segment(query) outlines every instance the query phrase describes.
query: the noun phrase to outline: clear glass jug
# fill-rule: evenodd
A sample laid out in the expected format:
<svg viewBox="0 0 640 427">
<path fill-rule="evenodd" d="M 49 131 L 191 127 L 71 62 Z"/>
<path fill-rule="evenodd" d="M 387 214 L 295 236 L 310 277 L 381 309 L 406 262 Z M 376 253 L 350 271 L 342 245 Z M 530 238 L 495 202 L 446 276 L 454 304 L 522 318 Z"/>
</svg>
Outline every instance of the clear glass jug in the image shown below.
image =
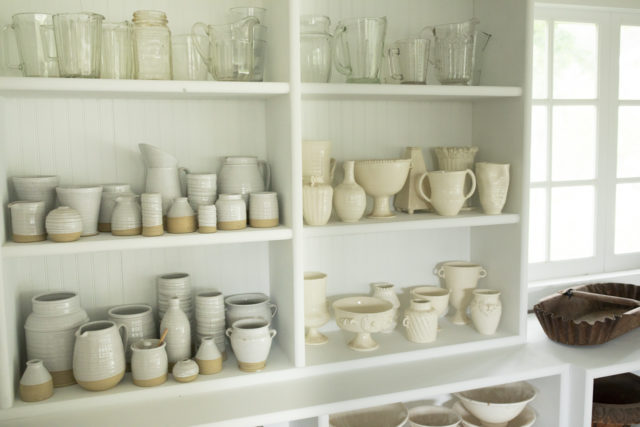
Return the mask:
<svg viewBox="0 0 640 427">
<path fill-rule="evenodd" d="M 379 18 L 354 18 L 340 21 L 335 29 L 334 63 L 338 71 L 347 76 L 347 83 L 380 83 L 379 77 L 387 25 L 386 17 Z"/>
<path fill-rule="evenodd" d="M 60 76 L 65 77 L 97 78 L 100 76 L 101 58 L 102 24 L 104 16 L 93 13 L 65 13 L 53 15 L 53 23 Z"/>
<path fill-rule="evenodd" d="M 492 36 L 491 34 L 478 30 L 476 30 L 474 37 L 474 41 L 472 57 L 472 75 L 471 79 L 466 83 L 469 85 L 480 85 L 480 80 L 482 68 L 484 52 Z"/>
<path fill-rule="evenodd" d="M 475 28 L 478 22 L 475 18 L 471 20 L 459 23 L 446 24 L 433 27 L 427 27 L 423 29 L 423 34 L 430 34 L 434 40 L 434 63 L 438 79 L 440 83 L 445 85 L 456 84 L 467 84 L 472 77 L 473 73 L 473 56 L 475 33 Z"/>
<path fill-rule="evenodd" d="M 100 77 L 104 79 L 129 79 L 133 78 L 133 56 L 132 33 L 132 25 L 127 21 L 115 23 L 105 22 L 102 25 L 102 57 Z"/>
<path fill-rule="evenodd" d="M 330 18 L 325 16 L 313 15 L 305 15 L 300 18 L 301 68 L 301 78 L 302 82 L 316 82 L 325 83 L 329 81 L 331 76 L 332 50 L 332 36 L 329 31 L 330 25 Z"/>
<path fill-rule="evenodd" d="M 5 68 L 21 70 L 23 75 L 29 77 L 55 77 L 59 75 L 54 33 L 52 15 L 43 13 L 20 13 L 12 16 L 12 23 L 2 28 L 3 49 L 6 53 L 10 50 L 7 34 L 11 31 L 15 32 L 20 60 L 20 64 L 12 64 L 8 63 L 7 55 L 1 55 Z"/>
<path fill-rule="evenodd" d="M 387 52 L 387 57 L 391 74 L 391 79 L 398 81 L 402 84 L 426 84 L 427 74 L 429 59 L 430 40 L 417 38 L 418 39 L 405 39 L 394 42 Z"/>
</svg>

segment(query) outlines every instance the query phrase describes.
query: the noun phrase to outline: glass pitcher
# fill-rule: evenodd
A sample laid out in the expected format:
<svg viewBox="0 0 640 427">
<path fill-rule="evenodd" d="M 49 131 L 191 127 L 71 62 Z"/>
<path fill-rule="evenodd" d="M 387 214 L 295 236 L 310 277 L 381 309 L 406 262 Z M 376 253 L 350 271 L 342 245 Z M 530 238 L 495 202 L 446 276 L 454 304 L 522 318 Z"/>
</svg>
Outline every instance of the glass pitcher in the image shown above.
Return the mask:
<svg viewBox="0 0 640 427">
<path fill-rule="evenodd" d="M 13 30 L 17 42 L 20 64 L 10 64 L 6 55 L 2 55 L 4 68 L 21 70 L 23 75 L 29 77 L 58 77 L 59 73 L 53 27 L 52 15 L 43 13 L 20 13 L 12 16 L 12 23 L 2 28 L 3 52 L 11 51 L 8 45 L 8 32 Z"/>
<path fill-rule="evenodd" d="M 354 18 L 340 21 L 335 30 L 334 63 L 337 70 L 347 76 L 347 83 L 380 83 L 379 77 L 387 25 L 386 17 L 379 18 Z"/>
<path fill-rule="evenodd" d="M 492 36 L 491 34 L 478 30 L 476 30 L 474 37 L 473 51 L 472 56 L 472 74 L 471 78 L 467 83 L 467 85 L 480 85 L 480 78 L 482 69 L 484 52 Z"/>
<path fill-rule="evenodd" d="M 132 28 L 131 23 L 127 21 L 117 23 L 105 22 L 102 25 L 102 51 L 101 56 L 102 60 L 100 77 L 104 79 L 129 79 L 133 78 L 133 59 Z"/>
<path fill-rule="evenodd" d="M 439 25 L 434 27 L 427 27 L 423 29 L 423 34 L 427 34 L 432 36 L 434 40 L 434 63 L 438 79 L 440 83 L 445 85 L 462 84 L 467 84 L 472 77 L 473 71 L 473 53 L 475 34 L 475 28 L 478 22 L 475 18 L 465 22 Z"/>
<path fill-rule="evenodd" d="M 101 58 L 102 24 L 104 16 L 93 13 L 65 13 L 53 15 L 53 23 L 60 76 L 67 77 L 97 78 L 100 76 Z"/>
<path fill-rule="evenodd" d="M 429 59 L 430 40 L 426 39 L 417 38 L 415 39 L 405 39 L 394 42 L 387 52 L 387 57 L 391 74 L 391 79 L 398 81 L 402 84 L 426 84 L 427 74 Z"/>
<path fill-rule="evenodd" d="M 325 16 L 313 15 L 303 15 L 300 20 L 301 66 L 301 78 L 302 82 L 316 82 L 325 83 L 330 80 L 331 72 L 331 51 L 332 36 L 329 31 L 330 25 L 330 18 Z"/>
</svg>

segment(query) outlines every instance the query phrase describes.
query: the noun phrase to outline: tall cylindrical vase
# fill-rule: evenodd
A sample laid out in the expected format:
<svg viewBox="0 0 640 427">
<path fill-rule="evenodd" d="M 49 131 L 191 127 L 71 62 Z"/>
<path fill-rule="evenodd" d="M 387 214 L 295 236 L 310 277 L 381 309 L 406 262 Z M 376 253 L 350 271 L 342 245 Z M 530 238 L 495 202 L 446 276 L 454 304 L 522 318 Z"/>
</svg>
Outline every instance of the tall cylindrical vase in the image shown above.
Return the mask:
<svg viewBox="0 0 640 427">
<path fill-rule="evenodd" d="M 476 165 L 476 175 L 480 202 L 484 212 L 493 215 L 501 213 L 506 201 L 509 184 L 509 164 L 498 164 L 494 163 L 478 162 Z"/>
<path fill-rule="evenodd" d="M 181 360 L 191 358 L 191 331 L 189 319 L 180 308 L 180 299 L 176 297 L 169 298 L 169 306 L 162 320 L 160 327 L 160 333 L 168 329 L 166 340 L 166 349 L 170 366 Z"/>
<path fill-rule="evenodd" d="M 378 282 L 372 283 L 373 291 L 373 296 L 390 302 L 393 306 L 394 310 L 393 316 L 393 320 L 390 327 L 381 331 L 383 333 L 389 333 L 393 332 L 397 324 L 398 318 L 398 308 L 400 307 L 400 303 L 397 295 L 395 292 L 395 285 L 385 282 Z"/>
<path fill-rule="evenodd" d="M 329 339 L 316 329 L 326 324 L 330 318 L 326 303 L 326 274 L 318 272 L 304 272 L 304 311 L 305 325 L 308 329 L 305 339 L 306 345 L 318 345 L 325 344 Z"/>
<path fill-rule="evenodd" d="M 356 183 L 354 173 L 355 161 L 345 161 L 343 166 L 345 175 L 343 182 L 336 187 L 334 191 L 333 200 L 337 215 L 344 222 L 357 222 L 363 216 L 366 206 L 366 194 L 363 188 Z"/>
<path fill-rule="evenodd" d="M 470 315 L 475 329 L 480 333 L 486 335 L 493 335 L 496 331 L 501 318 L 502 310 L 502 305 L 500 299 L 500 293 L 498 290 L 486 289 L 477 289 L 473 291 L 473 298 L 470 304 Z"/>
</svg>

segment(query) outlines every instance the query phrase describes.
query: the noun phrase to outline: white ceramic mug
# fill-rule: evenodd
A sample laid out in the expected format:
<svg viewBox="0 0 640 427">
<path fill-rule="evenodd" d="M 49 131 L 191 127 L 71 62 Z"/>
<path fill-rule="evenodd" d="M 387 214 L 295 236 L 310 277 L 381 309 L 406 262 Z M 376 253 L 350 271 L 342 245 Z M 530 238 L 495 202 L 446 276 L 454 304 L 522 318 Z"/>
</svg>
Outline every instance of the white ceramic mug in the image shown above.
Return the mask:
<svg viewBox="0 0 640 427">
<path fill-rule="evenodd" d="M 510 178 L 509 175 L 510 164 L 502 164 L 482 162 L 476 163 L 476 173 L 478 185 L 478 189 L 480 202 L 485 213 L 494 215 L 501 213 L 506 201 Z"/>
<path fill-rule="evenodd" d="M 269 322 L 261 318 L 247 318 L 232 323 L 232 327 L 226 330 L 226 334 L 229 338 L 240 369 L 247 372 L 255 372 L 265 368 L 272 341 L 276 334 L 276 330 L 269 328 Z"/>
<path fill-rule="evenodd" d="M 464 203 L 474 193 L 476 186 L 476 181 L 475 176 L 469 168 L 464 171 L 441 171 L 427 172 L 422 175 L 418 182 L 418 190 L 424 200 L 432 204 L 437 213 L 443 216 L 454 216 L 458 214 Z M 423 186 L 424 179 L 428 177 L 431 190 L 431 198 L 424 193 Z M 464 188 L 466 175 L 469 175 L 471 179 L 471 188 L 465 195 Z"/>
<path fill-rule="evenodd" d="M 323 183 L 330 185 L 333 179 L 336 163 L 335 159 L 331 158 L 331 141 L 322 140 L 316 141 L 302 141 L 302 164 L 303 184 L 309 184 L 311 176 L 321 176 L 323 179 Z"/>
<path fill-rule="evenodd" d="M 11 202 L 8 206 L 11 212 L 12 238 L 14 242 L 21 243 L 26 243 L 46 240 L 45 228 L 45 201 L 32 202 L 28 201 Z"/>
<path fill-rule="evenodd" d="M 82 236 L 91 236 L 98 233 L 98 222 L 102 190 L 102 186 L 90 186 L 88 187 L 79 186 L 75 187 L 57 187 L 56 191 L 61 205 L 68 206 L 76 210 L 82 216 L 83 227 Z"/>
</svg>

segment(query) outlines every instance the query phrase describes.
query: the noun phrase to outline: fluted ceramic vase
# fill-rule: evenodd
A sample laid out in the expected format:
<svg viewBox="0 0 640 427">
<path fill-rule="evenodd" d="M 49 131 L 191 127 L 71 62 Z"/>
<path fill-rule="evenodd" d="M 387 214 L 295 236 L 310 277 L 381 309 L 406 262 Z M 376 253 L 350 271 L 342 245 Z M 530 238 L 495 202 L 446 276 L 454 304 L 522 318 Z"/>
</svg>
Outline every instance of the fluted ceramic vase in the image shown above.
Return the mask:
<svg viewBox="0 0 640 427">
<path fill-rule="evenodd" d="M 398 320 L 398 311 L 400 304 L 398 297 L 395 291 L 395 285 L 385 282 L 377 282 L 372 284 L 373 290 L 372 296 L 388 301 L 393 305 L 393 319 L 389 327 L 380 331 L 383 333 L 391 333 L 395 328 L 397 324 Z"/>
<path fill-rule="evenodd" d="M 339 218 L 344 222 L 357 222 L 363 216 L 366 206 L 366 194 L 363 188 L 355 182 L 354 167 L 355 161 L 345 161 L 343 166 L 345 175 L 342 183 L 335 188 L 333 198 L 334 207 Z"/>
</svg>

